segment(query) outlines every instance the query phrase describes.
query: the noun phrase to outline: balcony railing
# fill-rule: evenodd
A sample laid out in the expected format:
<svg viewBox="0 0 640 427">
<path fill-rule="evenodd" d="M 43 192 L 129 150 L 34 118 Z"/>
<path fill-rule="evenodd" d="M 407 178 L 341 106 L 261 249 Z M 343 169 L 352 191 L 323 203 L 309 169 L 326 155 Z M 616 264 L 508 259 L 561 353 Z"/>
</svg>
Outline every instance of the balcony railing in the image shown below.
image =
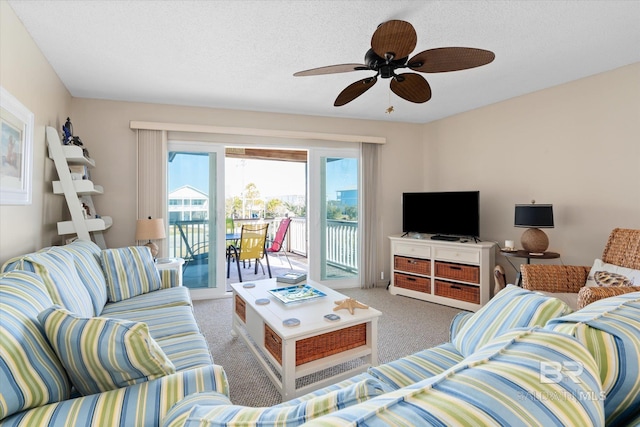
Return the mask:
<svg viewBox="0 0 640 427">
<path fill-rule="evenodd" d="M 352 221 L 328 220 L 326 230 L 327 246 L 327 264 L 351 272 L 356 272 L 358 268 L 358 247 L 357 222 Z M 190 260 L 198 255 L 209 251 L 209 224 L 207 220 L 193 220 L 189 221 L 170 221 L 168 240 L 170 257 L 180 257 Z M 307 245 L 306 218 L 296 218 L 292 219 L 285 241 L 285 250 L 307 257 Z M 235 220 L 234 223 L 239 230 L 243 223 L 269 223 L 269 239 L 273 238 L 280 222 L 279 219 L 243 219 Z"/>
</svg>

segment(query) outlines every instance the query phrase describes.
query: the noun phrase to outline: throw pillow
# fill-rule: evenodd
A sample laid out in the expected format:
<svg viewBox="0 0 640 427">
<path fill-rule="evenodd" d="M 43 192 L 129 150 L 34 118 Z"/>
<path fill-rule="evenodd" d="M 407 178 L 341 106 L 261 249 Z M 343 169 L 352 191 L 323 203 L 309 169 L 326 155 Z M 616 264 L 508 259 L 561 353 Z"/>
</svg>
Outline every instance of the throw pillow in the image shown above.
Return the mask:
<svg viewBox="0 0 640 427">
<path fill-rule="evenodd" d="M 459 352 L 465 357 L 469 356 L 479 348 L 494 338 L 499 336 L 511 329 L 521 327 L 544 326 L 548 320 L 568 314 L 572 311 L 567 304 L 556 298 L 543 295 L 539 293 L 523 289 L 514 285 L 507 285 L 486 304 L 470 317 L 459 330 L 453 342 Z"/>
<path fill-rule="evenodd" d="M 71 392 L 71 384 L 63 366 L 48 342 L 38 319 L 38 313 L 51 305 L 52 301 L 40 277 L 34 273 L 25 271 L 12 271 L 0 275 L 0 420 L 21 411 L 68 399 Z"/>
<path fill-rule="evenodd" d="M 120 301 L 156 290 L 161 289 L 162 284 L 159 272 L 155 264 L 149 248 L 145 246 L 134 246 L 114 249 L 106 249 L 102 251 L 101 260 L 107 283 L 108 297 L 109 301 L 114 302 Z"/>
<path fill-rule="evenodd" d="M 24 257 L 24 262 L 32 265 L 33 271 L 41 277 L 43 282 L 47 288 L 53 302 L 80 316 L 85 316 L 89 317 L 94 315 L 94 306 L 89 292 L 78 274 L 73 257 L 70 253 L 52 248 L 49 248 L 43 251 L 30 254 Z"/>
<path fill-rule="evenodd" d="M 599 259 L 596 259 L 591 269 L 586 281 L 585 286 L 589 287 L 608 286 L 640 286 L 640 270 L 636 270 L 606 263 Z"/>
<path fill-rule="evenodd" d="M 146 324 L 99 317 L 91 318 L 81 318 L 58 306 L 52 306 L 41 312 L 38 317 L 52 346 L 65 368 L 73 384 L 82 395 L 88 395 L 136 384 L 175 373 L 175 367 L 150 335 Z"/>
<path fill-rule="evenodd" d="M 65 251 L 73 255 L 76 268 L 79 276 L 90 294 L 94 307 L 94 315 L 99 315 L 107 302 L 107 288 L 104 273 L 100 261 L 101 249 L 98 245 L 91 241 L 83 240 L 77 240 L 64 246 L 51 248 L 57 251 Z"/>
</svg>

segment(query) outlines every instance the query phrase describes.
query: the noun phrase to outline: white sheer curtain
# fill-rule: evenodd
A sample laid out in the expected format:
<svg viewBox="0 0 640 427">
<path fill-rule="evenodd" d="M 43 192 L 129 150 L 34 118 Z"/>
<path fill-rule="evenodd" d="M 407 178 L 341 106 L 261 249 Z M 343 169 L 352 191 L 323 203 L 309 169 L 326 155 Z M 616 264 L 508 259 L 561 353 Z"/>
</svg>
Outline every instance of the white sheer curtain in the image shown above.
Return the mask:
<svg viewBox="0 0 640 427">
<path fill-rule="evenodd" d="M 137 129 L 137 162 L 138 166 L 137 189 L 137 219 L 152 218 L 163 218 L 167 227 L 167 210 L 167 131 Z M 157 242 L 160 249 L 158 257 L 167 256 L 167 238 Z"/>
<path fill-rule="evenodd" d="M 367 143 L 361 143 L 362 190 L 363 212 L 361 217 L 362 223 L 361 229 L 363 234 L 362 245 L 362 264 L 361 266 L 362 288 L 372 288 L 376 286 L 378 270 L 380 271 L 378 263 L 378 232 L 379 226 L 378 221 L 378 203 L 379 155 L 378 157 L 379 144 Z"/>
</svg>

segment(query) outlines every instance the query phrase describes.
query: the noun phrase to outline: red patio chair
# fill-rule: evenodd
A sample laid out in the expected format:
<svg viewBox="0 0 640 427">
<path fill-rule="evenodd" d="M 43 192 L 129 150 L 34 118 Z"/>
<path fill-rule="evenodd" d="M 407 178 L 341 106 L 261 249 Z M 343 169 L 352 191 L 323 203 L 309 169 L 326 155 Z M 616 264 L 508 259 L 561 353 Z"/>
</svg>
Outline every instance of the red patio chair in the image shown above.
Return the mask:
<svg viewBox="0 0 640 427">
<path fill-rule="evenodd" d="M 291 218 L 284 218 L 280 223 L 275 235 L 274 239 L 271 243 L 270 247 L 266 248 L 267 255 L 272 254 L 277 254 L 279 258 L 284 254 L 288 262 L 291 270 L 292 266 L 287 254 L 283 247 L 283 243 L 291 221 Z"/>
</svg>

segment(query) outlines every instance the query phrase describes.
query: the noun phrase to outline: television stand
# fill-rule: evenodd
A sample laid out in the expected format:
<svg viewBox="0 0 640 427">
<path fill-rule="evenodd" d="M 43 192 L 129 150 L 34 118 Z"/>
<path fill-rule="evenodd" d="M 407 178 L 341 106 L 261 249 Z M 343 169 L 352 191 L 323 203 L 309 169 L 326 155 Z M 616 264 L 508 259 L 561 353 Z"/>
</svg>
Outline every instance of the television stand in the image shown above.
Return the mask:
<svg viewBox="0 0 640 427">
<path fill-rule="evenodd" d="M 432 237 L 431 235 L 431 240 L 450 241 L 454 242 L 460 240 L 460 238 L 455 236 L 445 235 L 433 235 Z"/>
<path fill-rule="evenodd" d="M 466 243 L 431 240 L 430 236 L 420 239 L 402 237 L 398 234 L 390 237 L 391 270 L 389 292 L 393 295 L 400 295 L 470 311 L 476 311 L 489 301 L 493 287 L 493 270 L 495 266 L 495 243 L 491 242 L 472 243 L 472 239 Z M 468 238 L 462 236 L 462 241 Z"/>
</svg>

